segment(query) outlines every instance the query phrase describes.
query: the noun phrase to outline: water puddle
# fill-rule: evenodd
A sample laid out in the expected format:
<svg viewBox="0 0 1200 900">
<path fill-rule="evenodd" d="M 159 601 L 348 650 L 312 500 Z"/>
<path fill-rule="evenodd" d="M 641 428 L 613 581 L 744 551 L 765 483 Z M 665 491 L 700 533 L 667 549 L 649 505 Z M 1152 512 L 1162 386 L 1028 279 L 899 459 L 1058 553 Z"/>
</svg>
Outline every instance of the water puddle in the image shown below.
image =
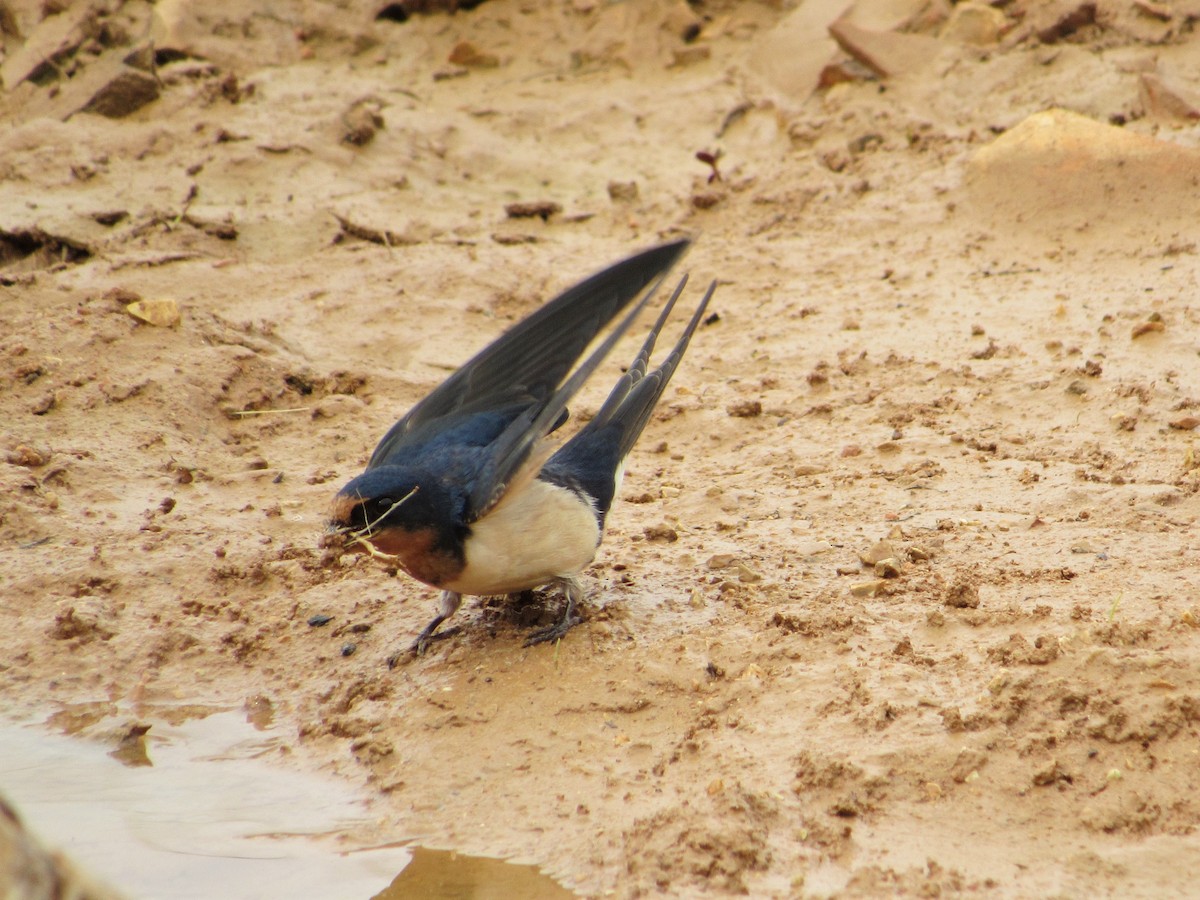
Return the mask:
<svg viewBox="0 0 1200 900">
<path fill-rule="evenodd" d="M 369 833 L 364 802 L 341 783 L 267 764 L 262 758 L 279 755 L 279 746 L 262 711 L 183 707 L 160 716 L 161 709 L 124 723 L 111 703 L 79 704 L 55 714 L 48 723 L 70 734 L 86 730 L 86 739 L 48 734 L 42 725 L 0 723 L 0 790 L 40 839 L 131 898 L 171 897 L 175 900 L 266 897 L 459 900 L 508 897 L 567 898 L 574 896 L 534 868 L 397 844 L 380 847 L 354 841 L 354 833 Z"/>
</svg>

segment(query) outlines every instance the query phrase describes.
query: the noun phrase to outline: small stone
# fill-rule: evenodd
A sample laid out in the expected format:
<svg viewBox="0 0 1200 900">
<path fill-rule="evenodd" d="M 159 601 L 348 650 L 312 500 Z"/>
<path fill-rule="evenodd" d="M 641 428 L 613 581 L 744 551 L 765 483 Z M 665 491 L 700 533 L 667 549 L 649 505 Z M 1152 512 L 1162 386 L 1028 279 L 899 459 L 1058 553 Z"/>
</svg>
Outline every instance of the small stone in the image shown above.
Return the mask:
<svg viewBox="0 0 1200 900">
<path fill-rule="evenodd" d="M 529 202 L 518 202 L 507 204 L 505 210 L 507 216 L 514 219 L 533 218 L 540 218 L 545 222 L 552 216 L 562 212 L 562 205 L 552 201 L 531 201 Z"/>
<path fill-rule="evenodd" d="M 684 67 L 708 60 L 711 56 L 711 48 L 706 45 L 694 45 L 673 50 L 673 57 L 670 67 L 675 68 Z"/>
<path fill-rule="evenodd" d="M 716 206 L 723 198 L 722 194 L 715 192 L 700 192 L 692 196 L 692 205 L 698 209 L 706 210 Z"/>
<path fill-rule="evenodd" d="M 348 657 L 354 654 L 357 648 L 356 644 L 352 643 L 345 643 L 341 649 L 341 655 L 344 657 Z"/>
<path fill-rule="evenodd" d="M 447 59 L 450 63 L 471 68 L 496 68 L 499 64 L 499 59 L 496 55 L 480 51 L 471 41 L 460 41 L 453 49 Z"/>
<path fill-rule="evenodd" d="M 8 452 L 6 457 L 9 464 L 29 468 L 36 468 L 44 465 L 48 460 L 48 455 L 26 445 L 19 445 L 14 449 Z"/>
<path fill-rule="evenodd" d="M 491 235 L 492 240 L 498 244 L 506 246 L 538 243 L 539 239 L 536 235 L 521 233 L 495 233 Z"/>
<path fill-rule="evenodd" d="M 762 414 L 762 406 L 760 401 L 756 400 L 744 400 L 735 402 L 727 406 L 726 410 L 728 415 L 735 417 L 745 418 L 756 417 Z"/>
<path fill-rule="evenodd" d="M 1032 781 L 1035 786 L 1046 786 L 1063 779 L 1067 776 L 1056 759 L 1051 761 L 1033 773 Z"/>
<path fill-rule="evenodd" d="M 644 530 L 644 534 L 647 540 L 654 541 L 659 540 L 671 543 L 678 541 L 678 534 L 676 530 L 665 524 L 647 526 Z"/>
<path fill-rule="evenodd" d="M 123 118 L 158 98 L 160 89 L 158 80 L 151 74 L 122 65 L 93 94 L 86 104 L 82 107 L 82 111 L 101 115 L 110 118 Z"/>
<path fill-rule="evenodd" d="M 896 557 L 897 554 L 893 544 L 885 539 L 877 542 L 866 551 L 859 554 L 859 559 L 864 565 L 873 566 L 883 560 Z"/>
<path fill-rule="evenodd" d="M 930 560 L 934 553 L 928 548 L 919 544 L 914 544 L 907 548 L 906 553 L 909 559 L 914 562 L 922 562 Z"/>
<path fill-rule="evenodd" d="M 941 39 L 955 43 L 983 46 L 995 43 L 1003 32 L 1007 24 L 1007 19 L 1002 11 L 991 5 L 966 0 L 954 6 L 939 35 Z"/>
<path fill-rule="evenodd" d="M 739 581 L 749 584 L 758 583 L 763 580 L 763 576 L 754 570 L 743 564 L 738 564 L 737 567 Z"/>
<path fill-rule="evenodd" d="M 1186 416 L 1179 419 L 1169 422 L 1169 427 L 1173 429 L 1186 431 L 1195 429 L 1200 426 L 1200 418 L 1193 416 Z"/>
<path fill-rule="evenodd" d="M 435 82 L 450 80 L 467 76 L 470 71 L 465 67 L 451 67 L 453 68 L 439 69 L 433 73 L 432 78 Z"/>
<path fill-rule="evenodd" d="M 616 202 L 633 202 L 637 200 L 639 196 L 638 182 L 634 181 L 625 182 L 609 181 L 607 188 L 610 199 Z"/>
<path fill-rule="evenodd" d="M 56 393 L 52 391 L 45 394 L 33 403 L 30 407 L 30 411 L 35 415 L 44 415 L 57 406 L 58 401 L 58 397 Z"/>
<path fill-rule="evenodd" d="M 1066 392 L 1077 396 L 1082 396 L 1088 392 L 1088 388 L 1087 384 L 1079 380 L 1074 380 L 1066 386 Z"/>
<path fill-rule="evenodd" d="M 873 597 L 883 589 L 886 585 L 886 581 L 882 579 L 868 581 L 857 583 L 850 587 L 850 591 L 853 596 L 860 597 Z"/>
<path fill-rule="evenodd" d="M 311 627 L 321 627 L 326 625 L 334 619 L 331 615 L 318 614 L 312 616 L 307 620 L 307 624 Z"/>
<path fill-rule="evenodd" d="M 359 101 L 351 106 L 343 115 L 342 120 L 343 129 L 342 141 L 358 147 L 367 145 L 372 141 L 379 130 L 384 127 L 384 120 L 378 108 L 378 104 L 372 101 Z"/>
<path fill-rule="evenodd" d="M 901 573 L 901 566 L 899 561 L 895 558 L 888 558 L 879 561 L 874 566 L 874 574 L 882 578 L 897 578 Z"/>
<path fill-rule="evenodd" d="M 1160 333 L 1165 331 L 1165 324 L 1160 320 L 1153 320 L 1137 324 L 1132 330 L 1131 337 L 1135 339 L 1151 333 Z"/>
<path fill-rule="evenodd" d="M 736 554 L 725 553 L 720 554 L 716 554 L 709 558 L 706 565 L 709 569 L 717 570 L 727 568 L 735 564 L 737 560 Z"/>
<path fill-rule="evenodd" d="M 126 306 L 126 312 L 136 319 L 146 324 L 158 327 L 175 327 L 181 322 L 181 314 L 177 301 L 170 298 L 152 298 L 132 302 Z"/>
</svg>

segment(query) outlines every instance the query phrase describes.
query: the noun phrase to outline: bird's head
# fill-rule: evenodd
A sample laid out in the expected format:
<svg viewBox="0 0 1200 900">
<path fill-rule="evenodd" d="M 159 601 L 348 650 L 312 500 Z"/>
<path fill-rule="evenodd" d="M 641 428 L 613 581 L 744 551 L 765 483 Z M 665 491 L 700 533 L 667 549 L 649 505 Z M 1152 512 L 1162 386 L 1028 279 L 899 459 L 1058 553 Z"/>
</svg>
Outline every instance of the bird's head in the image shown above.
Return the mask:
<svg viewBox="0 0 1200 900">
<path fill-rule="evenodd" d="M 442 496 L 446 492 L 433 480 L 423 476 L 420 472 L 397 466 L 383 466 L 367 471 L 350 482 L 335 496 L 328 531 L 342 537 L 347 548 L 371 552 L 372 548 L 385 553 L 395 553 L 387 547 L 403 535 L 441 529 L 442 521 L 449 513 Z"/>
</svg>

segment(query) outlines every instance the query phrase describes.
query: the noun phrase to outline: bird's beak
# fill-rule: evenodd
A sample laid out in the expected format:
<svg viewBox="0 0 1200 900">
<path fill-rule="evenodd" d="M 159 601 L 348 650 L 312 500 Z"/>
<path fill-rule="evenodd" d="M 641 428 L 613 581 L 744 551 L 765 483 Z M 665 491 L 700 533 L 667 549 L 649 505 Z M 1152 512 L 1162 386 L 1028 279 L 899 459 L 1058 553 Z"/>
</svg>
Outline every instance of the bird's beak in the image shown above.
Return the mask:
<svg viewBox="0 0 1200 900">
<path fill-rule="evenodd" d="M 349 551 L 358 551 L 362 549 L 353 540 L 352 513 L 357 504 L 354 498 L 339 496 L 334 501 L 330 517 L 326 524 L 325 530 L 319 543 L 322 548 L 338 549 L 344 552 Z"/>
</svg>

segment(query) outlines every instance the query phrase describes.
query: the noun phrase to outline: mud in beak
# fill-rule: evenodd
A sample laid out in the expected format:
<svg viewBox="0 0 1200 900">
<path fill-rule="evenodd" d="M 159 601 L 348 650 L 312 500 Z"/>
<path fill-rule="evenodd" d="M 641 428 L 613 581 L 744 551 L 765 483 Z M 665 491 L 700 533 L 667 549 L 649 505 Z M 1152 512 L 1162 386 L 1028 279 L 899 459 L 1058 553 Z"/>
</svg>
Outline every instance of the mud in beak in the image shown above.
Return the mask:
<svg viewBox="0 0 1200 900">
<path fill-rule="evenodd" d="M 359 504 L 354 498 L 338 496 L 334 501 L 329 519 L 326 523 L 325 530 L 319 542 L 320 548 L 335 550 L 342 552 L 366 552 L 359 542 L 355 540 L 356 536 L 353 524 L 353 512 Z"/>
</svg>

